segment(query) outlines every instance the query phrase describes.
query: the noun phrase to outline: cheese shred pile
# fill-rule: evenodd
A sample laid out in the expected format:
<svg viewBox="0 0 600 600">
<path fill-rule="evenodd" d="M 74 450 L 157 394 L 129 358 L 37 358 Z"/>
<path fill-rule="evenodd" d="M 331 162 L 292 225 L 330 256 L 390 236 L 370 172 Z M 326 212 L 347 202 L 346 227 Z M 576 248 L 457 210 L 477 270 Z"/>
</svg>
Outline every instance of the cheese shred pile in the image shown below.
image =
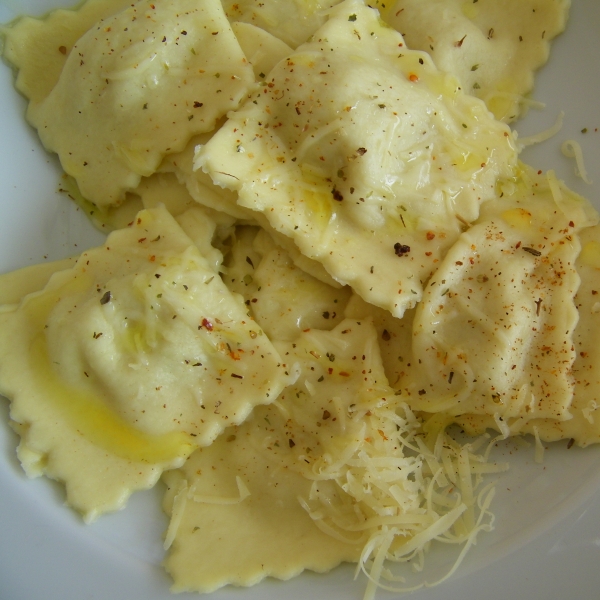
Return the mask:
<svg viewBox="0 0 600 600">
<path fill-rule="evenodd" d="M 493 530 L 494 517 L 489 509 L 494 495 L 494 483 L 481 484 L 485 475 L 500 473 L 508 469 L 508 463 L 489 462 L 489 452 L 494 442 L 486 435 L 465 444 L 458 443 L 447 431 L 443 420 L 432 417 L 423 425 L 406 404 L 402 404 L 396 411 L 380 410 L 368 416 L 364 410 L 360 417 L 370 434 L 329 469 L 320 472 L 313 483 L 308 497 L 298 499 L 319 529 L 331 536 L 349 543 L 358 543 L 363 547 L 357 567 L 357 575 L 361 570 L 369 578 L 364 600 L 372 600 L 378 587 L 395 592 L 411 591 L 424 586 L 437 585 L 452 575 L 476 539 L 479 532 Z M 395 587 L 387 582 L 406 583 L 406 577 L 394 572 L 393 564 L 410 563 L 413 570 L 422 571 L 426 553 L 433 540 L 443 543 L 462 546 L 455 562 L 445 575 L 435 582 L 423 582 L 411 587 Z M 483 445 L 484 453 L 476 453 Z"/>
</svg>

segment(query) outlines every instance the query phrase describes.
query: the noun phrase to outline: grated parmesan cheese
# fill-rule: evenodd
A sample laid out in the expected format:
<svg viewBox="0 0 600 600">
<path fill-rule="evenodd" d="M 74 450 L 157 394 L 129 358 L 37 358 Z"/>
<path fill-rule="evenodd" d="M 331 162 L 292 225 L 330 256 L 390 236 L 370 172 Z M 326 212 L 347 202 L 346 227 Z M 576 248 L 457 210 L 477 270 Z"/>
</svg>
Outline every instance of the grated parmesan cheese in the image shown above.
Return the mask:
<svg viewBox="0 0 600 600">
<path fill-rule="evenodd" d="M 561 130 L 563 124 L 564 112 L 561 111 L 557 117 L 555 123 L 550 127 L 534 135 L 518 138 L 518 145 L 521 150 L 528 146 L 541 143 L 551 138 Z"/>
<path fill-rule="evenodd" d="M 570 158 L 575 158 L 576 161 L 575 174 L 590 186 L 593 182 L 588 177 L 583 158 L 583 152 L 580 144 L 574 140 L 565 140 L 561 146 L 561 150 L 564 155 Z"/>
</svg>

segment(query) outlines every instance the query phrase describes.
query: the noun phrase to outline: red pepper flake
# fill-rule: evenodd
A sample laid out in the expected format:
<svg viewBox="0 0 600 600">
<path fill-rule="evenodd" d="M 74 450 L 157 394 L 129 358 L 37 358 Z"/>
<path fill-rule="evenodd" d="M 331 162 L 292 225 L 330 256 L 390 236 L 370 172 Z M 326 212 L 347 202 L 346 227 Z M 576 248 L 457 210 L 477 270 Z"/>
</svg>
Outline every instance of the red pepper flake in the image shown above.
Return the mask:
<svg viewBox="0 0 600 600">
<path fill-rule="evenodd" d="M 208 331 L 212 331 L 214 326 L 213 325 L 207 318 L 203 318 L 201 326 L 208 330 Z"/>
<path fill-rule="evenodd" d="M 150 263 L 151 262 L 155 262 L 156 258 L 155 255 L 151 255 L 149 258 Z"/>
<path fill-rule="evenodd" d="M 435 233 L 428 231 L 426 235 L 426 239 L 430 241 L 434 239 L 435 237 Z"/>
<path fill-rule="evenodd" d="M 345 371 L 340 371 L 339 375 L 345 377 L 350 377 L 350 373 L 349 373 Z"/>
<path fill-rule="evenodd" d="M 408 79 L 412 82 L 417 82 L 419 79 L 418 75 L 417 75 L 414 73 L 410 73 Z"/>
<path fill-rule="evenodd" d="M 569 227 L 574 228 L 575 226 L 574 222 L 572 221 L 569 222 Z"/>
</svg>

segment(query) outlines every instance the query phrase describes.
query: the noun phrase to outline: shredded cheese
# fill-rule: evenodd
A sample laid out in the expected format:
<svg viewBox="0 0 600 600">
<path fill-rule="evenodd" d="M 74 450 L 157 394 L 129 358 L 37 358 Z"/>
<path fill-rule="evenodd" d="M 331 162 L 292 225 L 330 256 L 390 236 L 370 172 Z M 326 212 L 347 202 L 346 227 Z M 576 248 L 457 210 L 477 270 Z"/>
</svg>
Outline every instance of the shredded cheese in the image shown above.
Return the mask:
<svg viewBox="0 0 600 600">
<path fill-rule="evenodd" d="M 541 441 L 539 433 L 538 427 L 534 425 L 533 428 L 532 426 L 535 442 L 535 463 L 542 463 L 544 455 L 544 447 Z"/>
<path fill-rule="evenodd" d="M 188 487 L 187 482 L 184 478 L 180 483 L 179 489 L 174 498 L 170 521 L 165 536 L 164 544 L 164 549 L 168 550 L 171 546 L 177 534 L 185 509 L 188 497 Z"/>
<path fill-rule="evenodd" d="M 520 150 L 528 146 L 543 142 L 551 138 L 561 130 L 563 124 L 564 112 L 561 111 L 553 125 L 547 129 L 536 134 L 526 137 L 518 138 L 518 143 Z"/>
<path fill-rule="evenodd" d="M 460 444 L 447 431 L 447 420 L 432 417 L 422 426 L 407 405 L 401 403 L 394 412 L 387 409 L 371 410 L 362 417 L 365 423 L 364 434 L 351 455 L 344 451 L 326 480 L 326 470 L 320 471 L 308 498 L 298 499 L 319 529 L 338 540 L 353 544 L 364 538 L 364 544 L 356 572 L 364 572 L 368 579 L 364 599 L 372 600 L 378 587 L 392 591 L 406 591 L 433 584 L 422 582 L 416 586 L 397 588 L 387 582 L 407 583 L 406 577 L 395 572 L 389 565 L 411 562 L 412 569 L 418 571 L 423 567 L 423 555 L 432 540 L 463 546 L 456 560 L 443 580 L 453 573 L 480 531 L 492 529 L 493 519 L 489 509 L 493 494 L 493 485 L 479 492 L 483 474 L 500 472 L 507 469 L 509 465 L 489 462 L 489 444 L 481 455 L 473 452 L 489 442 L 489 436 L 483 436 L 470 444 Z M 405 417 L 401 426 L 396 423 L 401 415 Z M 428 428 L 428 435 L 424 439 L 423 430 Z"/>
<path fill-rule="evenodd" d="M 195 494 L 195 486 L 190 486 L 188 494 L 188 498 L 193 500 L 194 502 L 210 504 L 217 504 L 221 505 L 236 504 L 243 502 L 246 498 L 250 496 L 250 492 L 242 479 L 238 476 L 236 476 L 236 483 L 238 488 L 239 496 L 237 497 L 210 496 L 198 494 Z"/>
<path fill-rule="evenodd" d="M 592 181 L 588 177 L 583 158 L 583 152 L 581 146 L 577 141 L 571 139 L 564 141 L 561 147 L 561 150 L 564 155 L 570 158 L 575 158 L 576 161 L 575 174 L 582 179 L 587 184 L 591 185 Z"/>
</svg>

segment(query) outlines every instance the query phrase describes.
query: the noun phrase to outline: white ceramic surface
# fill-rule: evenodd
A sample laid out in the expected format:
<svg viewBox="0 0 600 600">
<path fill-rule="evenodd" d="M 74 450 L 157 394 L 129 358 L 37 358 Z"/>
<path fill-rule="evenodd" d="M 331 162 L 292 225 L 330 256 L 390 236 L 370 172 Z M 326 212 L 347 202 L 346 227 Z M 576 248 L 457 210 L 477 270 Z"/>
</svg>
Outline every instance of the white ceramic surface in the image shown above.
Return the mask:
<svg viewBox="0 0 600 600">
<path fill-rule="evenodd" d="M 134 495 L 125 511 L 106 516 L 86 527 L 78 516 L 63 505 L 62 487 L 45 479 L 27 480 L 15 456 L 16 437 L 6 425 L 8 406 L 3 400 L 0 405 L 0 600 L 198 600 L 194 594 L 170 595 L 168 578 L 159 566 L 162 556 L 162 533 L 167 523 L 159 508 L 161 488 Z M 533 462 L 533 448 L 507 446 L 498 452 L 511 460 L 512 470 L 500 479 L 494 509 L 497 516 L 495 532 L 482 536 L 455 576 L 440 587 L 424 589 L 409 596 L 421 600 L 496 600 L 508 598 L 597 600 L 600 591 L 600 448 L 567 449 L 563 442 L 548 449 L 543 466 Z M 58 191 L 60 176 L 57 160 L 43 151 L 33 130 L 24 123 L 25 100 L 13 91 L 11 70 L 2 63 L 0 73 L 0 272 L 73 254 L 101 242 L 102 237 L 90 227 L 83 215 Z M 522 159 L 541 169 L 553 168 L 569 186 L 592 200 L 600 209 L 600 130 L 600 32 L 600 2 L 596 0 L 574 0 L 569 28 L 554 44 L 549 64 L 539 73 L 534 97 L 546 103 L 545 111 L 532 111 L 516 128 L 525 136 L 551 126 L 560 111 L 565 112 L 564 127 L 556 137 L 523 153 Z M 260 600 L 319 598 L 352 600 L 361 598 L 364 580 L 353 581 L 352 567 L 343 567 L 323 577 L 308 573 L 290 582 L 269 581 L 250 589 L 226 589 L 209 596 L 207 600 Z M 0 23 L 22 12 L 40 14 L 55 6 L 69 4 L 58 0 L 0 0 Z M 581 143 L 592 185 L 588 185 L 574 176 L 574 161 L 561 155 L 560 144 L 571 137 Z M 448 559 L 442 550 L 432 554 L 431 566 L 443 565 Z M 394 597 L 382 591 L 377 598 Z"/>
</svg>

